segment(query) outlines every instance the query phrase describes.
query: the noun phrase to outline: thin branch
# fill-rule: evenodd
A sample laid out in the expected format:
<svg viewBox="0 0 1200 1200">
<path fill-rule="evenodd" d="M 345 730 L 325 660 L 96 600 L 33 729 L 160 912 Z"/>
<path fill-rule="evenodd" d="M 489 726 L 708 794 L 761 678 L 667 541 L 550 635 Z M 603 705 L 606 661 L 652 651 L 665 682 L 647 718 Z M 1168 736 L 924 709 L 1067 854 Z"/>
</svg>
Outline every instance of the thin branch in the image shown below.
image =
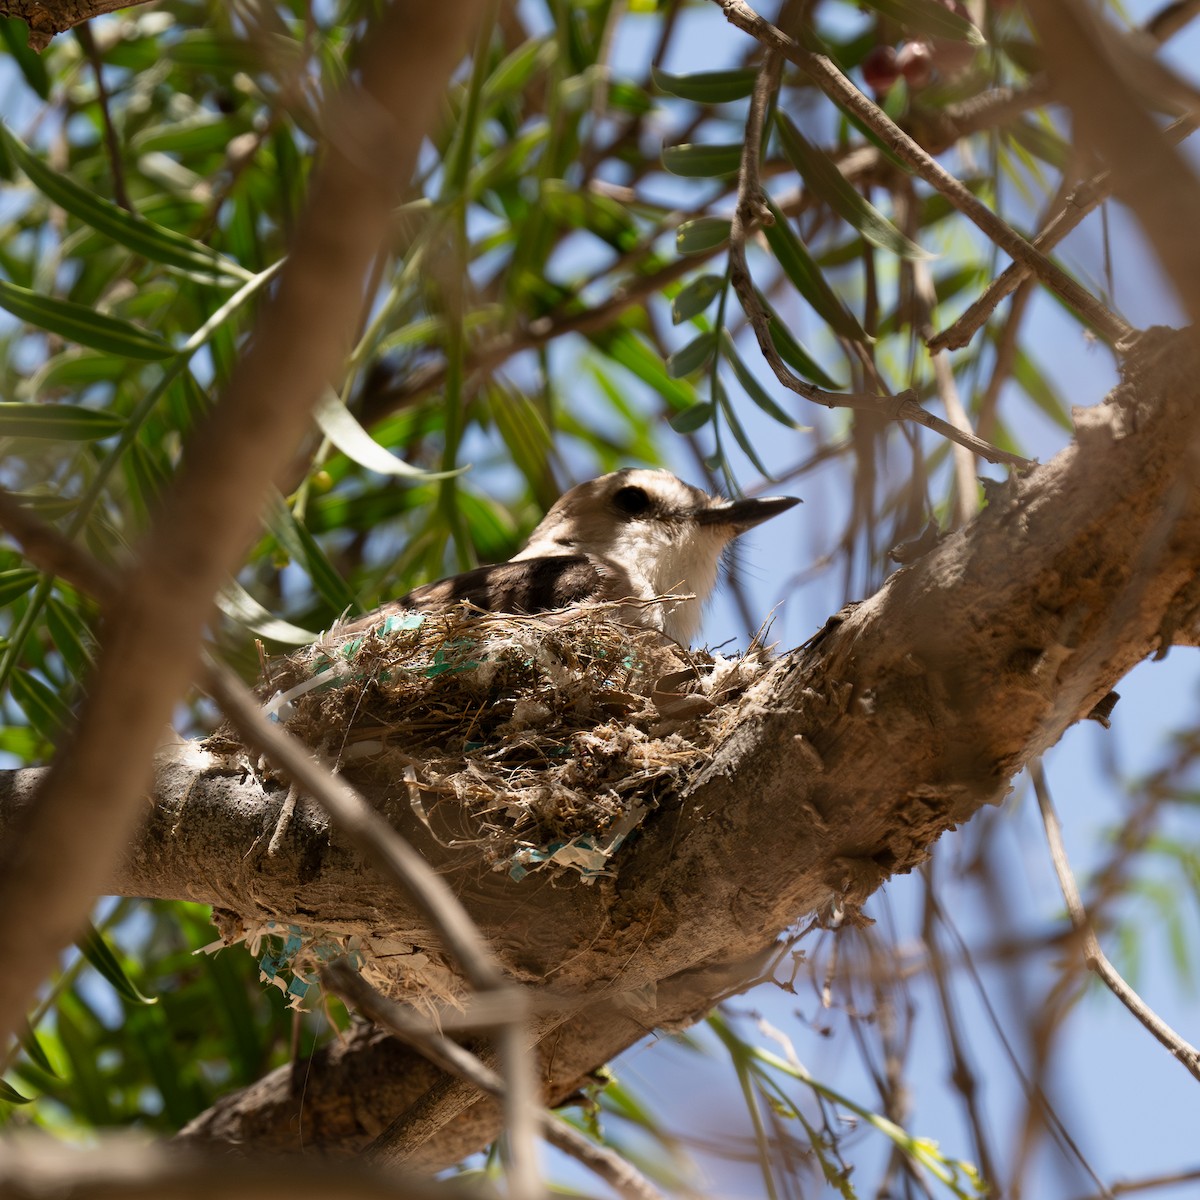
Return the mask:
<svg viewBox="0 0 1200 1200">
<path fill-rule="evenodd" d="M 97 101 L 100 108 L 113 181 L 114 200 L 123 208 L 131 212 L 133 208 L 127 193 L 119 142 L 111 114 L 108 92 L 103 76 L 103 63 L 88 23 L 81 23 L 75 27 L 75 35 L 92 67 L 97 91 Z"/>
<path fill-rule="evenodd" d="M 380 994 L 345 959 L 338 959 L 321 969 L 321 979 L 325 986 L 373 1022 L 385 1028 L 447 1072 L 474 1084 L 483 1093 L 501 1099 L 506 1099 L 507 1089 L 504 1079 L 477 1056 L 451 1039 L 403 1005 Z M 662 1195 L 641 1173 L 612 1151 L 591 1141 L 543 1107 L 532 1109 L 540 1132 L 549 1142 L 593 1171 L 626 1200 L 662 1200 Z"/>
<path fill-rule="evenodd" d="M 917 402 L 911 389 L 892 397 L 874 393 L 834 393 L 825 391 L 796 376 L 779 355 L 770 331 L 770 318 L 758 299 L 751 277 L 744 249 L 751 230 L 774 219 L 761 188 L 759 174 L 761 146 L 767 105 L 778 84 L 782 53 L 768 49 L 751 98 L 739 174 L 737 203 L 731 224 L 729 244 L 730 279 L 766 361 L 781 384 L 806 399 L 829 408 L 843 407 L 872 413 L 885 419 L 916 422 L 967 448 L 988 461 L 1018 466 L 1031 466 L 1030 460 L 1003 450 L 926 412 Z"/>
<path fill-rule="evenodd" d="M 1095 973 L 1136 1018 L 1189 1072 L 1194 1078 L 1200 1081 L 1200 1052 L 1177 1033 L 1148 1006 L 1108 960 L 1096 936 L 1082 902 L 1078 888 L 1067 857 L 1060 824 L 1047 786 L 1041 760 L 1035 760 L 1029 766 L 1054 867 L 1073 926 L 1082 939 L 1086 967 Z"/>
<path fill-rule="evenodd" d="M 1115 345 L 1123 343 L 1134 333 L 1131 327 L 985 206 L 954 175 L 947 171 L 860 91 L 826 56 L 812 52 L 762 17 L 741 0 L 714 0 L 723 10 L 728 21 L 801 68 L 832 101 L 865 123 L 891 150 L 1016 261 L 1026 264 L 1041 281 L 1074 309 L 1106 340 Z"/>
<path fill-rule="evenodd" d="M 90 554 L 19 502 L 13 493 L 0 488 L 0 527 L 20 545 L 26 558 L 47 575 L 60 577 L 84 593 L 103 603 L 116 594 L 116 577 Z"/>
</svg>

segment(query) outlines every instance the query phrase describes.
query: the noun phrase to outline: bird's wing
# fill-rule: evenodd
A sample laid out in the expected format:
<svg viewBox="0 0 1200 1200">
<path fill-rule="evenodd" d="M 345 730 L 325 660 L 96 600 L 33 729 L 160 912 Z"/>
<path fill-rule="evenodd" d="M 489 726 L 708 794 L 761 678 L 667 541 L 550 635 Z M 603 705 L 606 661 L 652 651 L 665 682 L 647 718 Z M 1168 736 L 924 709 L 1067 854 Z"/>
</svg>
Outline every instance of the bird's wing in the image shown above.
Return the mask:
<svg viewBox="0 0 1200 1200">
<path fill-rule="evenodd" d="M 596 564 L 584 555 L 563 555 L 529 559 L 484 566 L 423 586 L 340 629 L 339 633 L 354 633 L 369 628 L 391 613 L 405 609 L 428 611 L 442 610 L 464 601 L 486 611 L 533 614 L 599 598 L 603 595 L 604 577 Z"/>
</svg>

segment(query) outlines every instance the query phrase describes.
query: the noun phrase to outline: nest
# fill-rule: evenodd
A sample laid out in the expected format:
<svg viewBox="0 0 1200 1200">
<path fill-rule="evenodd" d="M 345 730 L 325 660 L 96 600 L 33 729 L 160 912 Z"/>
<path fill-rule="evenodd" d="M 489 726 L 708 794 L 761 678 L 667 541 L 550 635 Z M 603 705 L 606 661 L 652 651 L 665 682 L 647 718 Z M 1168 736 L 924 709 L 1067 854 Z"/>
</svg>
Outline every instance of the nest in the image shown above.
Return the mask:
<svg viewBox="0 0 1200 1200">
<path fill-rule="evenodd" d="M 618 605 L 593 605 L 546 616 L 485 615 L 464 606 L 439 614 L 395 612 L 364 633 L 348 636 L 334 631 L 312 646 L 273 664 L 261 689 L 270 712 L 337 765 L 405 783 L 414 810 L 443 843 L 477 847 L 483 862 L 518 879 L 533 869 L 574 870 L 586 880 L 612 873 L 611 858 L 648 812 L 685 786 L 721 735 L 721 704 L 741 694 L 765 669 L 768 655 L 758 644 L 742 659 L 684 650 L 658 632 L 621 622 Z"/>
</svg>

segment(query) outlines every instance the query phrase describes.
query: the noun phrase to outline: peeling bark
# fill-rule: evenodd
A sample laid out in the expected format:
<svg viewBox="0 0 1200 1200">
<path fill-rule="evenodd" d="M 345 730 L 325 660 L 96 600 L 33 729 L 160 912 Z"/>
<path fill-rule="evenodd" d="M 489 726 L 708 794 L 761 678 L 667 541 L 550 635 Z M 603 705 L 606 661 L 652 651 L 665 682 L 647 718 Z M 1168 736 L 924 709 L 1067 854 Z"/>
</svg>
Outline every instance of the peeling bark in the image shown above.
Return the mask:
<svg viewBox="0 0 1200 1200">
<path fill-rule="evenodd" d="M 1101 406 L 1076 411 L 1077 440 L 1052 461 L 997 489 L 978 519 L 893 575 L 876 595 L 834 617 L 809 644 L 784 656 L 742 700 L 736 730 L 678 802 L 659 808 L 616 858 L 617 877 L 591 886 L 554 884 L 535 874 L 517 883 L 434 841 L 398 786 L 355 780 L 406 835 L 443 871 L 514 974 L 563 1003 L 559 1015 L 542 1018 L 540 1051 L 548 1097 L 560 1101 L 597 1066 L 652 1028 L 687 1024 L 751 970 L 746 960 L 805 913 L 836 908 L 851 915 L 882 882 L 923 862 L 936 838 L 1005 796 L 1016 773 L 1092 710 L 1135 663 L 1167 647 L 1195 617 L 1200 541 L 1198 348 L 1189 334 L 1154 331 L 1143 336 L 1127 361 L 1123 382 Z M 298 811 L 278 856 L 264 853 L 283 790 L 202 767 L 193 749 L 165 756 L 151 811 L 112 889 L 121 893 L 186 898 L 281 919 L 401 936 L 433 949 L 418 914 L 338 842 L 317 813 Z M 301 1102 L 306 1146 L 334 1154 L 360 1149 L 398 1116 L 389 1154 L 429 1166 L 454 1161 L 494 1136 L 495 1110 L 459 1084 L 442 1082 L 391 1041 L 363 1031 L 314 1061 L 303 1100 L 293 1092 L 288 1071 L 276 1072 L 192 1122 L 184 1139 L 296 1149 Z M 29 771 L 0 779 L 0 833 L 29 787 Z"/>
</svg>

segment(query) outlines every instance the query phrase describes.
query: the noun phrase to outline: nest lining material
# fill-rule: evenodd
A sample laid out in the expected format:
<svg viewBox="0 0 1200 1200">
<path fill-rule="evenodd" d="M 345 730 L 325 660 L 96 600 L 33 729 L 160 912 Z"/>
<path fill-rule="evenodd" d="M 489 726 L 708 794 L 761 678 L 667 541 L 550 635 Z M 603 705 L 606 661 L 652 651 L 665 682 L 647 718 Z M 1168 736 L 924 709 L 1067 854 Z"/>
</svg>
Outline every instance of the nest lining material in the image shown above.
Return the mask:
<svg viewBox="0 0 1200 1200">
<path fill-rule="evenodd" d="M 482 614 L 464 605 L 440 614 L 402 612 L 389 615 L 365 634 L 328 636 L 272 666 L 260 690 L 272 694 L 266 710 L 337 763 L 405 782 L 412 807 L 443 843 L 477 847 L 485 863 L 518 879 L 539 866 L 575 870 L 586 880 L 612 872 L 610 859 L 648 811 L 669 794 L 677 793 L 722 735 L 722 704 L 741 694 L 767 668 L 768 654 L 757 644 L 741 659 L 683 649 L 660 633 L 619 621 L 620 605 L 598 604 L 537 616 Z"/>
</svg>

